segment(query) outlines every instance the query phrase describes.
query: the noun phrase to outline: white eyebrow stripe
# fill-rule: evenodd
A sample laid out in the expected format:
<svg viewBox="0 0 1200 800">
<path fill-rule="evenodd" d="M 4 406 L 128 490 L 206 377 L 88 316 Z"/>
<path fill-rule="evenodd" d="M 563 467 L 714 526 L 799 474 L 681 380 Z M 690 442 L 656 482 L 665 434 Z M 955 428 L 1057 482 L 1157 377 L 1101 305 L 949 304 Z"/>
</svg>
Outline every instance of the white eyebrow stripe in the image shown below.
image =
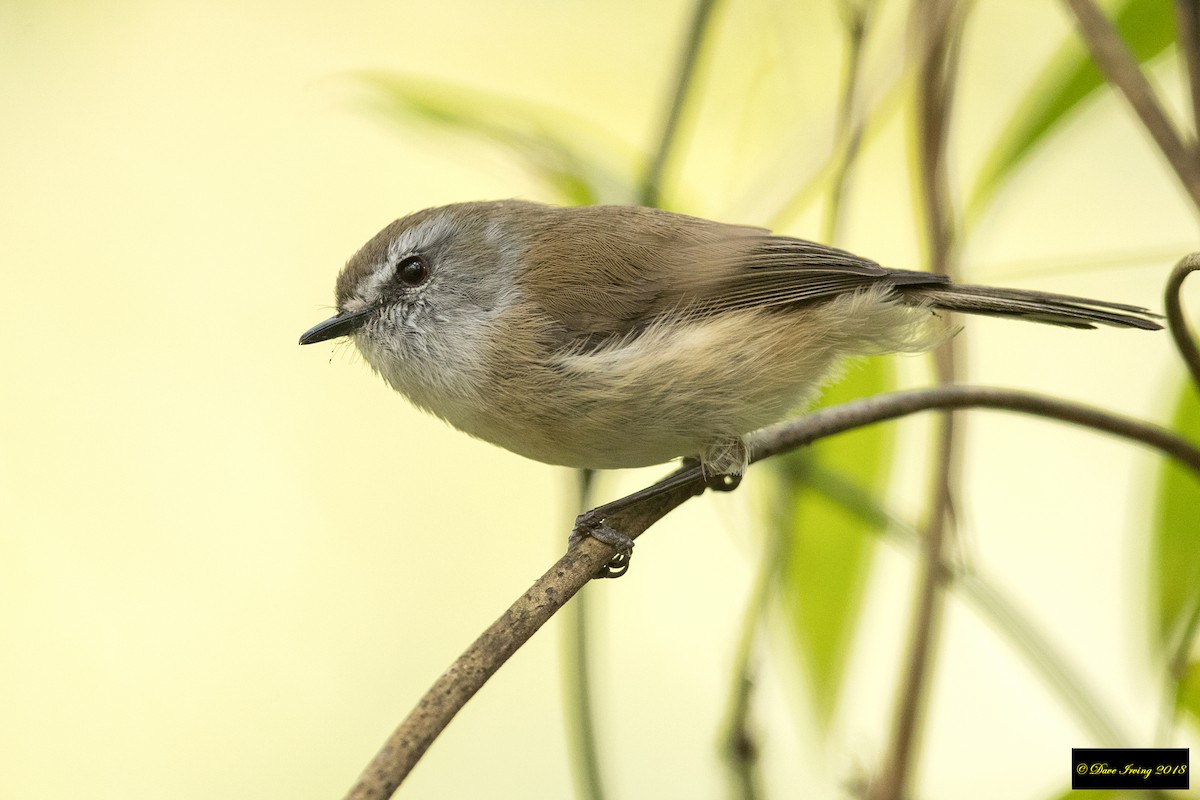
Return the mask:
<svg viewBox="0 0 1200 800">
<path fill-rule="evenodd" d="M 395 267 L 403 257 L 426 249 L 453 233 L 453 225 L 449 220 L 442 217 L 435 217 L 421 223 L 417 227 L 404 231 L 388 244 L 384 263 L 377 264 L 374 269 L 360 280 L 355 290 L 356 296 L 369 301 L 379 298 L 386 283 L 391 281 L 395 273 Z"/>
<path fill-rule="evenodd" d="M 423 250 L 444 239 L 453 232 L 453 224 L 444 216 L 439 215 L 426 220 L 414 228 L 404 231 L 388 245 L 387 256 L 389 261 L 394 262 L 406 255 Z"/>
</svg>

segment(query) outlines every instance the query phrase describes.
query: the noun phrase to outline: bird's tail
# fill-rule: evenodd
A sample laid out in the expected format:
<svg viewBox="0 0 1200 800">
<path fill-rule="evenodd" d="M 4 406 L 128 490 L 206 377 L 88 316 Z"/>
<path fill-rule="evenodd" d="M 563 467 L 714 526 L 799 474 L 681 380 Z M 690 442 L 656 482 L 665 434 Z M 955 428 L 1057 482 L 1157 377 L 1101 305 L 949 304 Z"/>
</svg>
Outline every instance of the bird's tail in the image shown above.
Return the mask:
<svg viewBox="0 0 1200 800">
<path fill-rule="evenodd" d="M 1037 291 L 945 283 L 932 285 L 897 286 L 897 291 L 912 302 L 926 304 L 938 309 L 974 314 L 1022 318 L 1027 320 L 1075 328 L 1090 329 L 1098 324 L 1158 331 L 1162 326 L 1155 320 L 1161 317 L 1144 308 L 1130 305 Z"/>
</svg>

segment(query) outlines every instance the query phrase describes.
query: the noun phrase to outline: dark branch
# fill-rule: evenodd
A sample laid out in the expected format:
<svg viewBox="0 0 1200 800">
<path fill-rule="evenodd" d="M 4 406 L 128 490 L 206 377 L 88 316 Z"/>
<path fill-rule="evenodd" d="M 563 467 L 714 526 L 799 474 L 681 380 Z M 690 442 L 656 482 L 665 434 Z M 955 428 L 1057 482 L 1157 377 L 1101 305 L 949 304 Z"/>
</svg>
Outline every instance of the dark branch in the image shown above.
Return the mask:
<svg viewBox="0 0 1200 800">
<path fill-rule="evenodd" d="M 1200 271 L 1200 253 L 1192 253 L 1180 260 L 1176 265 L 1168 279 L 1165 294 L 1165 306 L 1169 329 L 1180 355 L 1189 371 L 1196 389 L 1200 392 L 1200 349 L 1190 332 L 1181 303 L 1181 288 L 1184 281 L 1191 272 Z"/>
<path fill-rule="evenodd" d="M 1106 17 L 1093 0 L 1064 0 L 1077 18 L 1079 32 L 1090 50 L 1094 60 L 1109 81 L 1122 92 L 1166 158 L 1196 206 L 1200 210 L 1200 159 L 1193 150 L 1185 145 L 1178 132 L 1167 116 L 1162 105 L 1135 58 Z"/>
<path fill-rule="evenodd" d="M 1200 0 L 1175 0 L 1177 29 L 1177 44 L 1184 56 L 1184 63 L 1186 67 L 1186 77 L 1190 91 L 1193 120 L 1193 125 L 1196 131 L 1200 131 Z M 1195 149 L 1196 145 L 1194 141 L 1191 146 Z"/>
<path fill-rule="evenodd" d="M 1013 411 L 1062 421 L 1135 441 L 1162 452 L 1200 475 L 1200 449 L 1164 428 L 1080 404 L 1023 391 L 971 386 L 947 386 L 931 389 L 892 393 L 864 399 L 816 412 L 797 421 L 769 428 L 755 440 L 754 460 L 760 460 L 841 432 L 927 410 L 945 409 L 984 408 Z"/>
<path fill-rule="evenodd" d="M 501 666 L 514 653 L 614 556 L 614 549 L 588 536 L 559 560 L 493 624 L 439 678 L 384 745 L 347 796 L 347 800 L 383 800 L 389 798 L 452 718 Z M 828 409 L 773 427 L 755 437 L 750 460 L 758 461 L 842 432 L 926 410 L 980 407 L 1014 411 L 1055 419 L 1113 434 L 1154 448 L 1184 464 L 1200 477 L 1200 449 L 1159 427 L 1081 405 L 1024 392 L 981 387 L 951 386 L 877 396 Z M 703 480 L 696 469 L 696 482 L 679 485 L 671 492 L 610 516 L 606 521 L 634 539 L 694 493 Z"/>
</svg>

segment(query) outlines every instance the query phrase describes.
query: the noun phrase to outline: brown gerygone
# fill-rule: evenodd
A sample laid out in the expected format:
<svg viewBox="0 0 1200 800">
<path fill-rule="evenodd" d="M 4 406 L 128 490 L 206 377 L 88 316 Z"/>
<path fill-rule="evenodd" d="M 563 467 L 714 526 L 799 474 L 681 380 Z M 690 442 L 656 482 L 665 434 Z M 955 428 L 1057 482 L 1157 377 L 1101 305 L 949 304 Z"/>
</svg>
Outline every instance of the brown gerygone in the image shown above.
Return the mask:
<svg viewBox="0 0 1200 800">
<path fill-rule="evenodd" d="M 409 400 L 470 434 L 539 461 L 576 467 L 619 468 L 657 464 L 682 456 L 697 456 L 707 479 L 740 475 L 747 463 L 746 435 L 781 419 L 812 397 L 846 356 L 927 350 L 948 335 L 935 314 L 940 310 L 1014 317 L 1078 328 L 1108 325 L 1157 330 L 1147 311 L 1133 306 L 1032 291 L 951 284 L 944 276 L 886 268 L 842 250 L 749 227 L 725 224 L 649 208 L 620 206 L 562 207 L 507 200 L 456 204 L 413 213 L 385 227 L 350 260 L 337 279 L 337 314 L 303 334 L 301 345 L 349 335 L 372 367 Z"/>
</svg>

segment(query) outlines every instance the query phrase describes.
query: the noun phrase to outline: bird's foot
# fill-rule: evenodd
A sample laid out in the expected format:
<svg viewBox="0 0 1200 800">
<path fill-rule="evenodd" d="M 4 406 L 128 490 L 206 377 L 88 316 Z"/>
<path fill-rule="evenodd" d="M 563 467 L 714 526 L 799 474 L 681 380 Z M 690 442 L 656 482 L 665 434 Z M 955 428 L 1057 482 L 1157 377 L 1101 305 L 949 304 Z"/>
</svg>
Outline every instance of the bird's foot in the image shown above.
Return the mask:
<svg viewBox="0 0 1200 800">
<path fill-rule="evenodd" d="M 617 578 L 624 574 L 628 569 L 634 543 L 630 537 L 605 524 L 605 518 L 592 510 L 578 516 L 568 541 L 568 547 L 572 548 L 579 544 L 585 537 L 591 537 L 614 548 L 617 552 L 596 574 L 596 578 Z"/>
</svg>

